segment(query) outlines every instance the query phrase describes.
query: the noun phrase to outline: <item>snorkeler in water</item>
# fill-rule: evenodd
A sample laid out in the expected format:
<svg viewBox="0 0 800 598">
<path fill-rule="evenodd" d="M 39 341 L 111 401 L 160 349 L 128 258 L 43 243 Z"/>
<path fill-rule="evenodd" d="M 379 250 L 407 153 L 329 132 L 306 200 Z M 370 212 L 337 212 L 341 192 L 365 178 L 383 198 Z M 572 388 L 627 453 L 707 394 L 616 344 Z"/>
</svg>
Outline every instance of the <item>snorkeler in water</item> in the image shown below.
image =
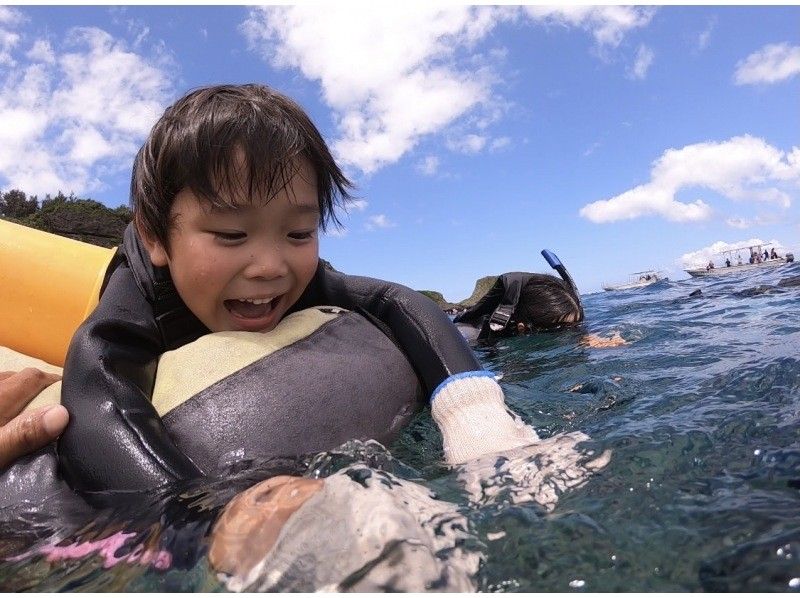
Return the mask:
<svg viewBox="0 0 800 598">
<path fill-rule="evenodd" d="M 557 270 L 561 278 L 550 275 L 524 272 L 511 272 L 500 275 L 495 283 L 476 304 L 454 318 L 454 322 L 468 340 L 488 341 L 519 332 L 519 323 L 528 331 L 552 330 L 579 323 L 585 318 L 579 293 L 571 276 L 556 255 L 548 250 L 543 250 L 542 254 L 553 268 Z"/>
</svg>

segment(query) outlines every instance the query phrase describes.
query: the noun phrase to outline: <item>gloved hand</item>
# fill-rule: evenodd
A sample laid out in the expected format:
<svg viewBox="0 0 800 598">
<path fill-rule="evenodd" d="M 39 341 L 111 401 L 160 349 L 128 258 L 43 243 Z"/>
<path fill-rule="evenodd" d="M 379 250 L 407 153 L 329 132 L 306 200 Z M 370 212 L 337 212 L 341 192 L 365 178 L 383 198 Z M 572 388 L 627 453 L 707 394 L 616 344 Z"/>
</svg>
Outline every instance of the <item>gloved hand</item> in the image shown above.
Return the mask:
<svg viewBox="0 0 800 598">
<path fill-rule="evenodd" d="M 506 494 L 513 503 L 535 501 L 549 510 L 554 507 L 560 494 L 565 490 L 583 485 L 590 475 L 606 466 L 610 460 L 610 450 L 596 457 L 592 451 L 583 452 L 577 449 L 577 444 L 590 438 L 581 432 L 561 434 L 541 441 L 535 431 L 505 406 L 504 393 L 491 372 L 469 372 L 450 377 L 434 392 L 432 400 L 432 415 L 442 434 L 446 462 L 459 466 L 459 475 L 473 501 L 487 504 L 500 499 Z"/>
<path fill-rule="evenodd" d="M 485 455 L 536 443 L 539 439 L 535 431 L 506 407 L 503 392 L 491 372 L 481 371 L 454 375 L 443 382 L 433 394 L 431 404 L 432 416 L 442 433 L 445 459 L 449 464 L 458 464 Z"/>
</svg>

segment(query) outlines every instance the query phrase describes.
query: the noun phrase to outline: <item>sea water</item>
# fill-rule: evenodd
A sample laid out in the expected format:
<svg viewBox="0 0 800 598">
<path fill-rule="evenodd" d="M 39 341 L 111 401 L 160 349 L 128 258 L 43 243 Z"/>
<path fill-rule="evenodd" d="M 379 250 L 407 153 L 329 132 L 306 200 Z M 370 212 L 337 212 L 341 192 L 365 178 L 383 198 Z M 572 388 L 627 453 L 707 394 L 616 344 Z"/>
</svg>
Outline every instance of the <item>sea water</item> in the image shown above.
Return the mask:
<svg viewBox="0 0 800 598">
<path fill-rule="evenodd" d="M 800 344 L 800 287 L 780 287 L 777 282 L 800 273 L 798 264 L 765 272 L 727 277 L 662 282 L 643 289 L 584 295 L 585 324 L 578 329 L 510 338 L 477 351 L 483 366 L 500 374 L 508 404 L 547 442 L 580 438 L 562 454 L 610 455 L 609 463 L 592 474 L 576 474 L 568 457 L 562 462 L 573 483 L 551 485 L 556 501 L 519 498 L 521 485 L 548 484 L 535 476 L 537 469 L 554 466 L 541 456 L 516 458 L 529 477 L 513 477 L 508 460 L 494 460 L 477 493 L 470 491 L 464 469 L 443 466 L 440 436 L 426 411 L 419 415 L 392 447 L 356 443 L 297 462 L 306 475 L 323 477 L 345 473 L 353 478 L 378 480 L 414 514 L 414 492 L 447 506 L 442 512 L 459 514 L 451 549 L 440 549 L 430 557 L 453 565 L 455 550 L 462 550 L 473 588 L 480 591 L 614 592 L 619 591 L 791 591 L 800 589 Z M 259 479 L 258 468 L 233 467 L 229 476 L 141 499 L 140 514 L 162 511 L 149 525 L 135 525 L 137 510 L 106 510 L 93 522 L 68 531 L 53 528 L 44 505 L 30 505 L 13 513 L 18 527 L 35 531 L 34 549 L 14 559 L 16 535 L 5 534 L 0 567 L 0 587 L 13 590 L 217 590 L 226 587 L 209 568 L 203 551 L 214 514 L 236 491 Z M 69 547 L 71 535 L 109 539 L 111 531 L 123 533 L 136 528 L 137 545 L 151 547 L 148 559 L 125 561 L 131 544 L 111 545 L 70 558 L 53 557 L 52 546 Z M 367 562 L 358 575 L 367 578 L 381 567 L 385 589 L 413 589 L 415 570 L 400 554 Z M 315 576 L 329 575 L 327 589 L 352 589 L 337 570 L 330 537 L 322 550 L 309 531 L 308 551 L 315 552 Z M 617 331 L 628 343 L 614 348 L 591 348 L 581 341 L 588 332 L 608 336 Z M 295 577 L 264 589 L 308 589 Z M 417 490 L 406 496 L 399 493 L 412 484 Z M 403 542 L 403 530 L 394 529 L 395 540 Z M 439 525 L 432 534 L 450 534 Z M 303 563 L 303 555 L 293 554 L 294 563 Z"/>
</svg>

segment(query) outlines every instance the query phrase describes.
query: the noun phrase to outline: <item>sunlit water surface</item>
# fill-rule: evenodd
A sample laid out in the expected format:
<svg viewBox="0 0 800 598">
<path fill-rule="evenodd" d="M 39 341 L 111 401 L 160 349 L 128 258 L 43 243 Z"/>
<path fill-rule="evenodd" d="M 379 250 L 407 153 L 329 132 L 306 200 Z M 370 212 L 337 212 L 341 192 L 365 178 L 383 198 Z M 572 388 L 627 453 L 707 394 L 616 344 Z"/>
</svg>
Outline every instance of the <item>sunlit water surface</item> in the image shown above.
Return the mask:
<svg viewBox="0 0 800 598">
<path fill-rule="evenodd" d="M 383 478 L 387 489 L 403 488 L 390 479 L 414 482 L 464 516 L 464 529 L 452 540 L 480 563 L 471 582 L 479 591 L 789 591 L 800 589 L 800 359 L 800 287 L 777 287 L 777 281 L 800 274 L 800 265 L 747 276 L 662 283 L 640 290 L 584 296 L 587 321 L 582 330 L 513 338 L 478 352 L 486 368 L 500 372 L 508 403 L 545 438 L 576 430 L 589 435 L 585 450 L 612 451 L 610 464 L 579 487 L 563 491 L 551 512 L 534 501 L 513 504 L 501 494 L 493 501 L 471 500 L 456 470 L 442 465 L 441 440 L 427 412 L 421 414 L 387 452 L 380 447 L 358 445 L 299 461 L 299 471 L 324 478 L 339 471 Z M 225 476 L 175 491 L 141 497 L 135 508 L 110 509 L 72 529 L 54 528 L 53 517 L 64 516 L 55 505 L 29 505 L 7 511 L 2 555 L 6 560 L 34 547 L 69 543 L 71 537 L 107 537 L 111 531 L 136 531 L 135 545 L 171 553 L 169 566 L 125 562 L 126 548 L 92 552 L 80 558 L 53 560 L 38 552 L 0 564 L 0 585 L 10 590 L 217 590 L 225 588 L 207 564 L 205 539 L 216 512 L 235 492 L 264 477 L 263 470 L 238 464 Z M 617 330 L 630 344 L 612 349 L 590 349 L 578 341 L 585 332 L 609 335 Z M 413 577 L 414 569 L 387 559 L 381 565 Z M 271 589 L 306 589 L 298 579 L 282 581 Z M 408 589 L 390 582 L 387 589 Z"/>
</svg>

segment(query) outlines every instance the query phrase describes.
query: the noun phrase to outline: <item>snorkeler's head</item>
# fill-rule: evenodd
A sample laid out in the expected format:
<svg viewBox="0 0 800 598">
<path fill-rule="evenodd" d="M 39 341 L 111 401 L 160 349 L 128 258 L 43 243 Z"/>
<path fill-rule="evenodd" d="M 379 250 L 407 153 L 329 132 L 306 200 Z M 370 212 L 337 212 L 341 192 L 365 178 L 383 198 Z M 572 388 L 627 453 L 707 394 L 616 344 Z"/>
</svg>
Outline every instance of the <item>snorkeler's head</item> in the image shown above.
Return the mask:
<svg viewBox="0 0 800 598">
<path fill-rule="evenodd" d="M 512 318 L 518 322 L 524 322 L 533 329 L 546 330 L 579 323 L 583 320 L 583 314 L 580 302 L 572 287 L 560 278 L 545 274 L 532 274 L 522 289 L 519 302 Z"/>
<path fill-rule="evenodd" d="M 339 224 L 333 207 L 348 199 L 352 185 L 337 165 L 320 133 L 302 108 L 288 97 L 264 85 L 246 84 L 242 85 L 220 85 L 200 88 L 189 93 L 170 106 L 156 123 L 135 159 L 131 185 L 131 200 L 136 226 L 141 234 L 155 239 L 168 249 L 171 207 L 178 193 L 186 189 L 213 207 L 222 209 L 240 206 L 242 197 L 261 202 L 270 200 L 286 187 L 304 163 L 310 165 L 316 179 L 321 229 L 332 221 Z"/>
</svg>

